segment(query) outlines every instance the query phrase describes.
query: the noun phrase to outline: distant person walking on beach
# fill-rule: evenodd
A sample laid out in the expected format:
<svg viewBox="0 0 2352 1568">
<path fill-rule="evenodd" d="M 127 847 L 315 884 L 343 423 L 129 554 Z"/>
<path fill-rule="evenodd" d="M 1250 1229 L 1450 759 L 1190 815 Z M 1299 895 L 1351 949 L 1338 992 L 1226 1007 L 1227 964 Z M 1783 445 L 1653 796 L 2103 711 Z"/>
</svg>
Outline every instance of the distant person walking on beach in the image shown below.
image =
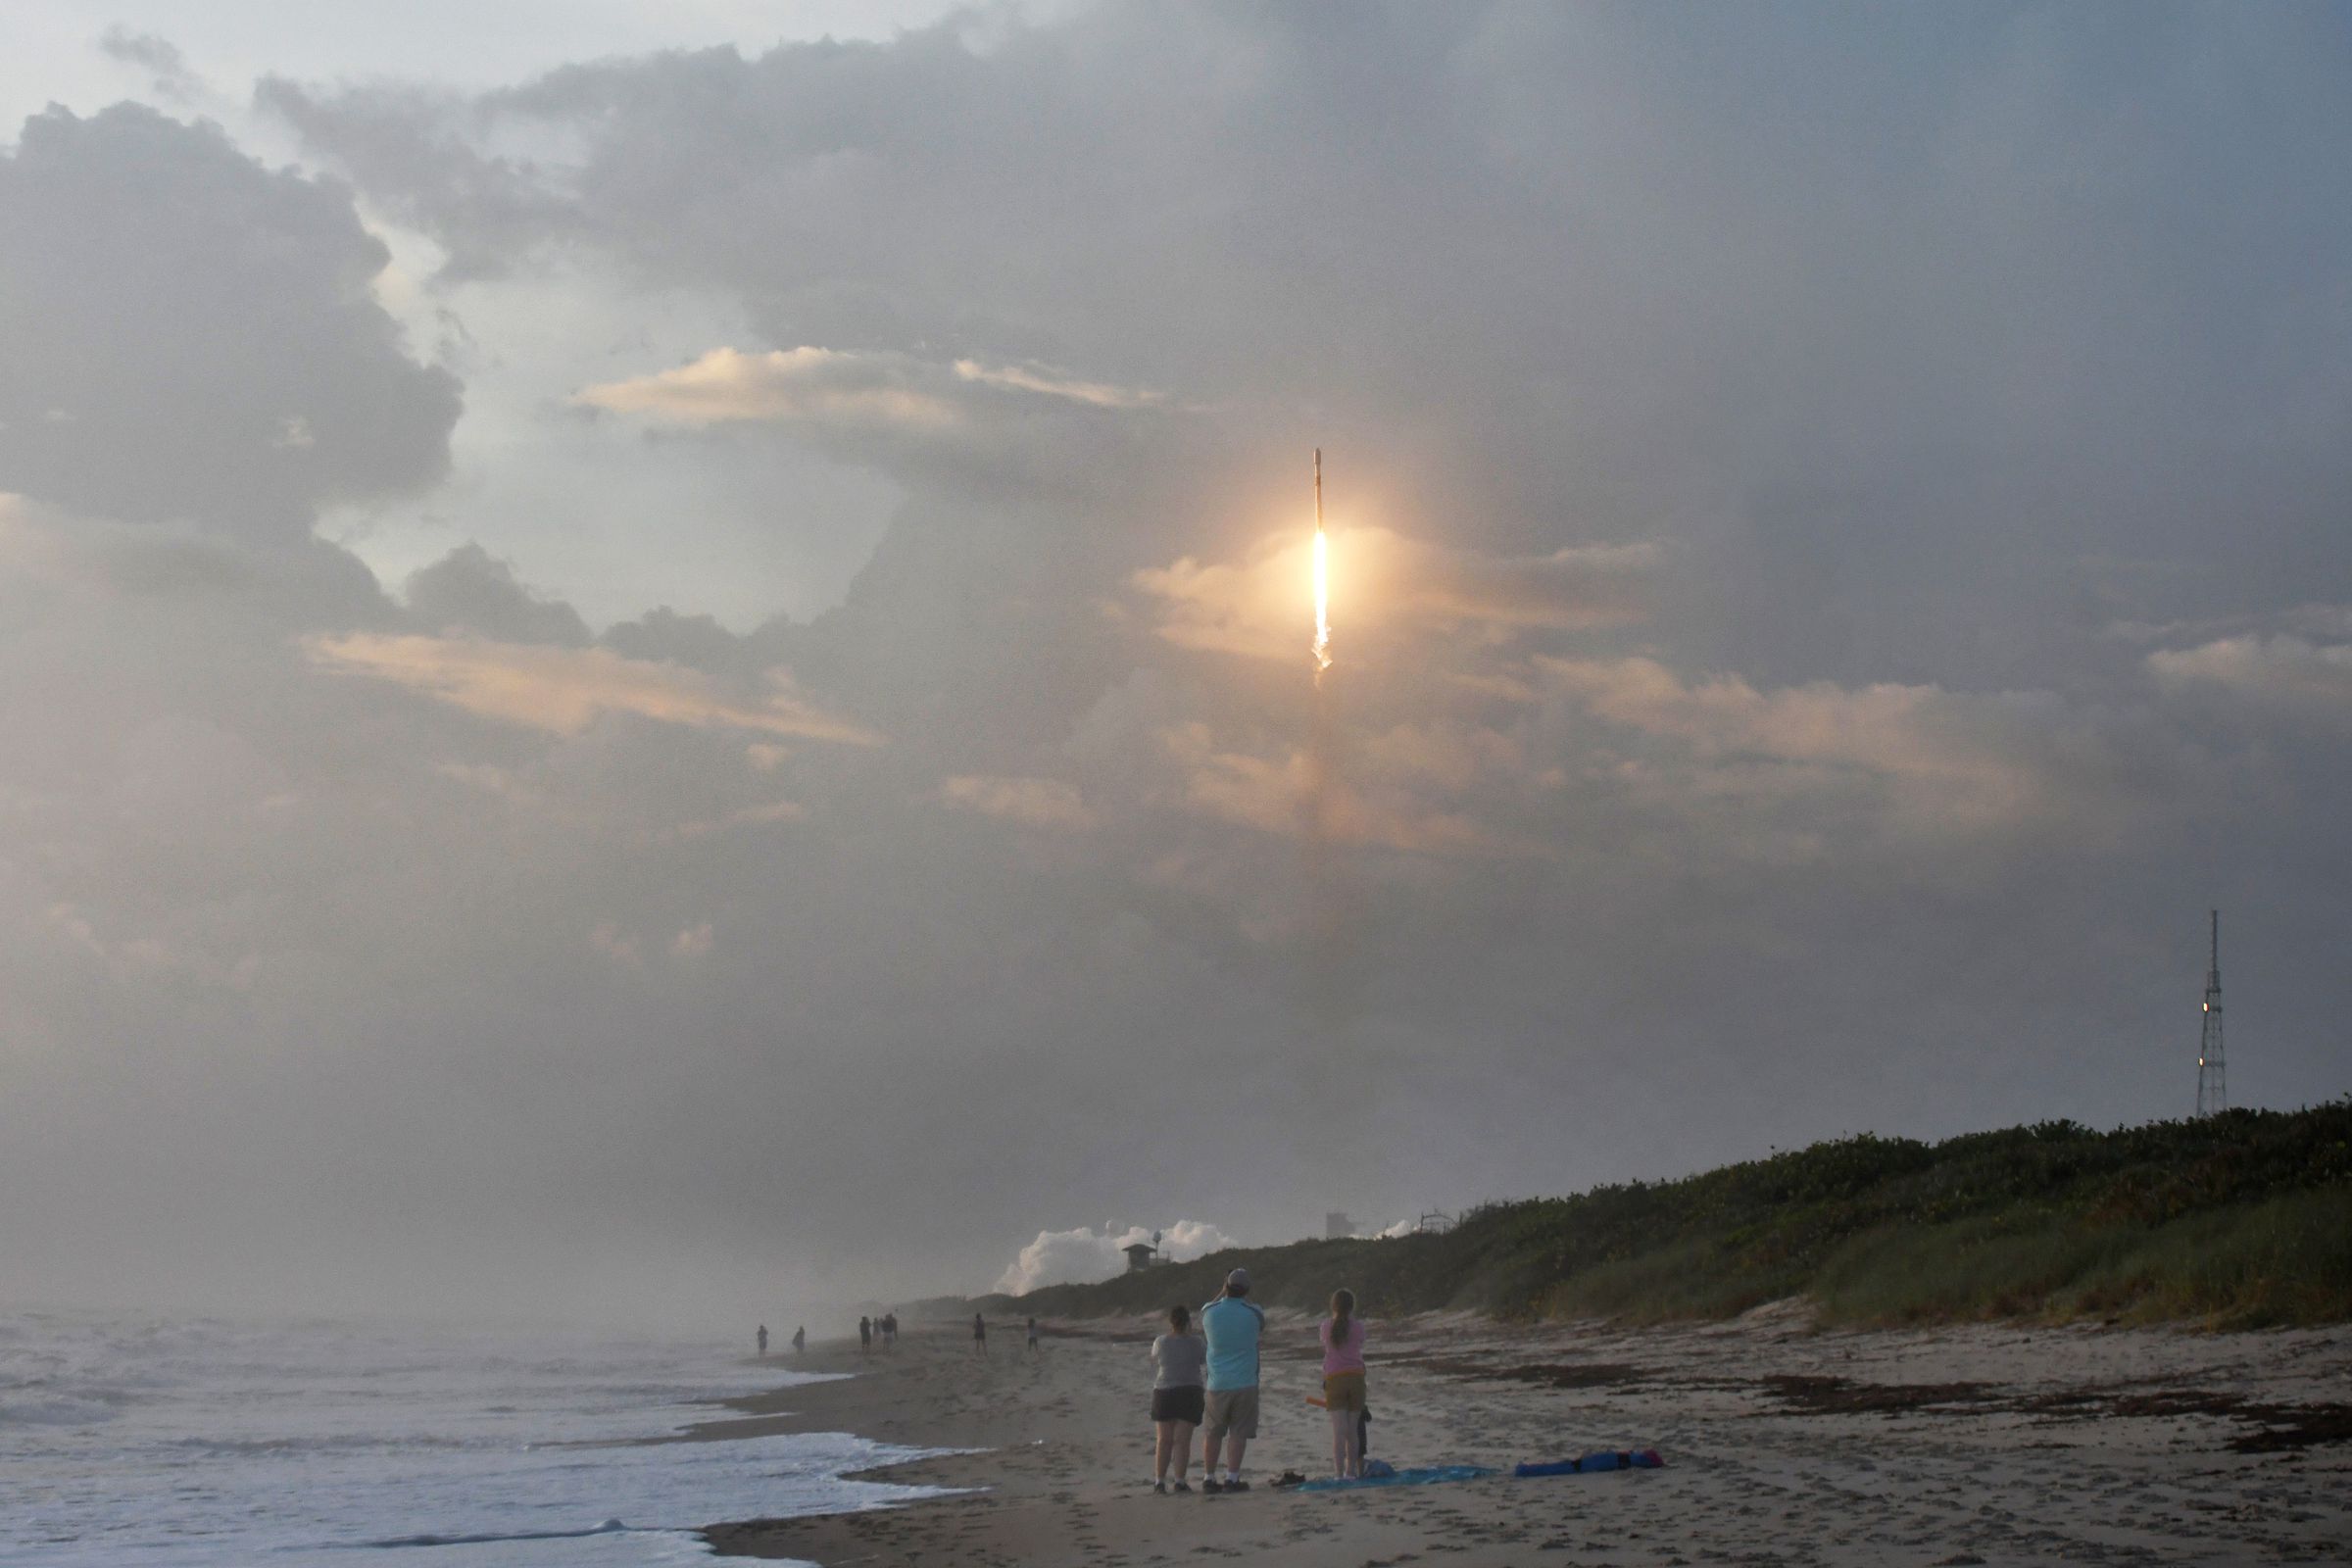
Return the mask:
<svg viewBox="0 0 2352 1568">
<path fill-rule="evenodd" d="M 1361 1419 L 1366 1408 L 1364 1346 L 1366 1334 L 1364 1321 L 1355 1316 L 1355 1299 L 1351 1292 L 1344 1288 L 1332 1294 L 1329 1316 L 1318 1328 L 1324 1350 L 1322 1365 L 1324 1395 L 1332 1431 L 1335 1475 L 1344 1479 L 1361 1478 L 1363 1461 Z"/>
<path fill-rule="evenodd" d="M 765 1325 L 761 1323 L 759 1327 L 757 1334 L 758 1354 L 762 1358 L 767 1354 L 769 1340 L 769 1331 Z"/>
<path fill-rule="evenodd" d="M 894 1347 L 899 1328 L 898 1320 L 894 1310 L 883 1317 L 883 1334 L 885 1347 Z"/>
<path fill-rule="evenodd" d="M 976 1311 L 973 1318 L 972 1336 L 976 1353 L 985 1358 L 987 1354 L 986 1334 L 986 1327 L 983 1315 Z"/>
<path fill-rule="evenodd" d="M 1236 1268 L 1229 1274 L 1221 1297 L 1202 1308 L 1200 1317 L 1205 1340 L 1206 1367 L 1202 1493 L 1249 1491 L 1241 1473 L 1247 1442 L 1256 1435 L 1259 1399 L 1259 1345 L 1263 1330 L 1264 1312 L 1246 1298 L 1251 1285 L 1246 1269 Z M 1221 1487 L 1214 1475 L 1220 1443 L 1226 1446 L 1225 1480 Z"/>
<path fill-rule="evenodd" d="M 1037 1321 L 1033 1315 L 1027 1318 L 1026 1337 L 1026 1345 L 1029 1352 L 1036 1353 L 1040 1348 L 1040 1334 Z"/>
<path fill-rule="evenodd" d="M 873 1327 L 870 1317 L 861 1315 L 858 1325 L 858 1332 L 861 1354 L 870 1354 L 873 1333 Z"/>
<path fill-rule="evenodd" d="M 1192 1436 L 1203 1417 L 1206 1348 L 1201 1340 L 1190 1332 L 1192 1313 L 1180 1303 L 1168 1309 L 1169 1330 L 1154 1339 L 1150 1353 L 1155 1376 L 1151 1409 L 1155 1431 L 1154 1493 L 1192 1491 L 1187 1481 Z"/>
<path fill-rule="evenodd" d="M 798 1326 L 793 1337 L 793 1348 L 796 1355 L 804 1353 L 806 1346 L 806 1331 L 805 1326 Z"/>
</svg>

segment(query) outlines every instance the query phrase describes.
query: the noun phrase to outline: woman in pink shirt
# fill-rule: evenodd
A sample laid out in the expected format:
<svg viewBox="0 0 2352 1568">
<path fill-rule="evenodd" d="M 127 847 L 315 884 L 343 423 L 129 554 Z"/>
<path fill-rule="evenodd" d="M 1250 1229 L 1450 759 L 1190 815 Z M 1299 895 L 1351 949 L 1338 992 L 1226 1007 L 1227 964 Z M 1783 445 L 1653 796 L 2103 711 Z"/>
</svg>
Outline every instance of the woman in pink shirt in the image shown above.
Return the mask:
<svg viewBox="0 0 2352 1568">
<path fill-rule="evenodd" d="M 1342 1288 L 1331 1297 L 1331 1316 L 1319 1326 L 1324 1352 L 1322 1366 L 1325 1400 L 1332 1428 L 1335 1470 L 1340 1479 L 1361 1478 L 1362 1462 L 1360 1418 L 1365 1409 L 1364 1321 L 1354 1316 L 1355 1299 L 1351 1292 Z"/>
</svg>

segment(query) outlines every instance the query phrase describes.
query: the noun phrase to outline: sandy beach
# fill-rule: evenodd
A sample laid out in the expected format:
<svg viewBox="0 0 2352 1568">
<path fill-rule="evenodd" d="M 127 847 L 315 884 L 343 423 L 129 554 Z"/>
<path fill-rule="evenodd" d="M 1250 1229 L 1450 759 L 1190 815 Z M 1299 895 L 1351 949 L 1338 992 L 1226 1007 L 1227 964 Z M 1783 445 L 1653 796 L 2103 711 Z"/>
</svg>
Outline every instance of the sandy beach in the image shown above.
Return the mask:
<svg viewBox="0 0 2352 1568">
<path fill-rule="evenodd" d="M 1057 1323 L 1032 1357 L 1009 1321 L 996 1326 L 991 1360 L 975 1360 L 959 1324 L 913 1328 L 890 1354 L 820 1344 L 798 1365 L 861 1375 L 742 1401 L 701 1436 L 766 1430 L 845 1430 L 901 1444 L 975 1450 L 893 1467 L 887 1479 L 967 1489 L 964 1494 L 873 1512 L 714 1524 L 706 1534 L 719 1553 L 825 1564 L 1135 1565 L 1242 1553 L 1298 1565 L 1710 1563 L 1946 1564 L 2053 1562 L 2344 1563 L 2352 1548 L 2352 1329 L 2217 1335 L 2167 1331 L 1982 1327 L 1869 1333 L 1816 1333 L 1800 1309 L 1785 1305 L 1723 1324 L 1665 1328 L 1509 1324 L 1443 1314 L 1372 1326 L 1372 1453 L 1397 1465 L 1481 1464 L 1499 1474 L 1463 1483 L 1298 1494 L 1267 1486 L 1283 1469 L 1328 1473 L 1328 1425 L 1304 1397 L 1317 1390 L 1312 1320 L 1277 1314 L 1270 1323 L 1264 1425 L 1248 1457 L 1253 1491 L 1233 1497 L 1152 1494 L 1146 1348 L 1153 1325 L 1138 1320 Z M 1509 1467 L 1596 1449 L 1657 1446 L 1666 1469 L 1521 1480 Z"/>
</svg>

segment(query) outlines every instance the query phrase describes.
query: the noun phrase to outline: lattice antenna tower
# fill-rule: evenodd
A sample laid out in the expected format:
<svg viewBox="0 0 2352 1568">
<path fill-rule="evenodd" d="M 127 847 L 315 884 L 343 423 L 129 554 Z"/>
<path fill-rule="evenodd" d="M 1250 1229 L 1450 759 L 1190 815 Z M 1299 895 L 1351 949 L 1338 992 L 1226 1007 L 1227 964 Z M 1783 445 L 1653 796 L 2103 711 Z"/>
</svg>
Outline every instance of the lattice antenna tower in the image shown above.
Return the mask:
<svg viewBox="0 0 2352 1568">
<path fill-rule="evenodd" d="M 2222 996 L 2218 952 L 2219 909 L 2211 911 L 2211 956 L 2204 996 L 2196 1112 L 2200 1117 L 2219 1113 L 2227 1109 L 2226 1073 Z"/>
</svg>

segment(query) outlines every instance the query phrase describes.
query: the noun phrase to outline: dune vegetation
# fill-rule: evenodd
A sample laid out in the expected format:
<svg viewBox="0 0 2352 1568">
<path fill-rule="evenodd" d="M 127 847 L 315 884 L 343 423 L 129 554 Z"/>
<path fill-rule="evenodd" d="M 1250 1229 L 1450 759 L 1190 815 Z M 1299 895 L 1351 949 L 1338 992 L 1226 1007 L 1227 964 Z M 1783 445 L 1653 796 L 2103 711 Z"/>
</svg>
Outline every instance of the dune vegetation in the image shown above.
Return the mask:
<svg viewBox="0 0 2352 1568">
<path fill-rule="evenodd" d="M 1862 1134 L 1670 1181 L 1603 1186 L 1572 1197 L 1490 1204 L 1446 1233 L 1242 1249 L 1112 1278 L 982 1300 L 988 1309 L 1071 1317 L 1135 1312 L 1207 1300 L 1231 1266 L 1249 1266 L 1263 1303 L 1318 1310 L 1331 1288 L 1348 1284 L 1375 1314 L 1467 1307 L 1508 1317 L 1603 1317 L 1631 1321 L 1722 1318 L 1785 1298 L 1809 1298 L 1826 1324 L 1872 1326 L 1994 1319 L 2184 1322 L 2237 1329 L 2352 1320 L 2352 1098 L 2293 1112 L 2251 1111 L 2099 1132 L 2063 1120 L 1927 1143 Z"/>
</svg>

